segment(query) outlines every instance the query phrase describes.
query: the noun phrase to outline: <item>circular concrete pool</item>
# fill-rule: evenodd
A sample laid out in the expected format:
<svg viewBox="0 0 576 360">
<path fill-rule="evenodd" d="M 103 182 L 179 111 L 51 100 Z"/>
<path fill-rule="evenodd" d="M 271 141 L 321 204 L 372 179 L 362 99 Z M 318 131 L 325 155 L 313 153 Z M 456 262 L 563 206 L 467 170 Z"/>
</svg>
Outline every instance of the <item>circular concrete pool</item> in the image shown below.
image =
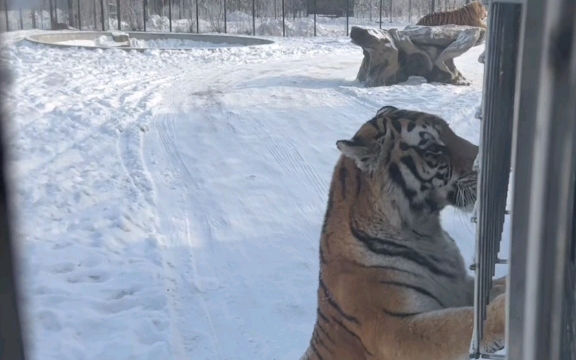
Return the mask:
<svg viewBox="0 0 576 360">
<path fill-rule="evenodd" d="M 59 47 L 78 47 L 96 49 L 103 49 L 116 48 L 124 50 L 134 50 L 141 51 L 154 49 L 161 50 L 167 50 L 208 49 L 251 46 L 274 44 L 272 40 L 246 36 L 218 35 L 175 33 L 114 31 L 106 32 L 84 31 L 68 31 L 37 34 L 26 37 L 28 41 L 45 45 Z"/>
</svg>

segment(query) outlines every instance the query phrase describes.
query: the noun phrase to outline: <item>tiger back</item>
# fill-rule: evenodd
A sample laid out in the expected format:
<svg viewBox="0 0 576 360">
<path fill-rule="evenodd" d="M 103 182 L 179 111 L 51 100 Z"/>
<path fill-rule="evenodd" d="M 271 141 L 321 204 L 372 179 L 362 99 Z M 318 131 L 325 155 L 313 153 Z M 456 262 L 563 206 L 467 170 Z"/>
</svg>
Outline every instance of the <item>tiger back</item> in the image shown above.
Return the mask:
<svg viewBox="0 0 576 360">
<path fill-rule="evenodd" d="M 483 21 L 487 15 L 487 10 L 480 2 L 474 1 L 458 9 L 441 12 L 433 12 L 422 17 L 415 25 L 429 26 L 454 25 L 480 27 L 486 29 L 487 27 L 485 22 Z"/>
<path fill-rule="evenodd" d="M 385 106 L 373 118 L 362 125 L 352 139 L 336 141 L 341 154 L 333 173 L 319 247 L 320 268 L 316 320 L 309 345 L 301 360 L 369 359 L 374 360 L 456 360 L 467 358 L 472 333 L 473 317 L 473 278 L 467 274 L 462 256 L 456 244 L 441 227 L 440 210 L 449 205 L 471 210 L 475 201 L 477 175 L 472 166 L 479 148 L 455 134 L 444 120 L 431 114 Z M 504 316 L 505 294 L 497 295 L 488 307 L 484 351 L 493 352 L 503 347 L 505 323 Z"/>
</svg>

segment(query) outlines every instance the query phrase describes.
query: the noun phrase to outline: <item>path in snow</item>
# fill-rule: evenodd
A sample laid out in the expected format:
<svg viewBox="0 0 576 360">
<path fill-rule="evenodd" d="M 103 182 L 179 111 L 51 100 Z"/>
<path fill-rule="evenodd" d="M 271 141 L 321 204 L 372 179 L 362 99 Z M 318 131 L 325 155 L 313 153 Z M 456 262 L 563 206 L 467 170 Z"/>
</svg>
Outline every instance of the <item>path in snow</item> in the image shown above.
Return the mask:
<svg viewBox="0 0 576 360">
<path fill-rule="evenodd" d="M 477 144 L 479 124 L 473 117 L 481 93 L 482 67 L 476 60 L 483 47 L 474 48 L 455 61 L 461 70 L 474 84 L 468 88 L 412 82 L 408 85 L 366 89 L 354 81 L 363 53 L 344 39 L 287 39 L 271 46 L 180 53 L 66 50 L 24 45 L 10 48 L 7 56 L 17 73 L 13 131 L 14 167 L 22 244 L 24 295 L 33 358 L 49 359 L 297 359 L 306 348 L 315 318 L 319 231 L 324 214 L 330 176 L 338 155 L 335 140 L 349 137 L 381 106 L 386 104 L 433 112 L 445 117 L 460 134 Z M 467 216 L 448 209 L 442 214 L 446 229 L 458 240 L 468 262 L 474 251 L 474 229 Z"/>
</svg>

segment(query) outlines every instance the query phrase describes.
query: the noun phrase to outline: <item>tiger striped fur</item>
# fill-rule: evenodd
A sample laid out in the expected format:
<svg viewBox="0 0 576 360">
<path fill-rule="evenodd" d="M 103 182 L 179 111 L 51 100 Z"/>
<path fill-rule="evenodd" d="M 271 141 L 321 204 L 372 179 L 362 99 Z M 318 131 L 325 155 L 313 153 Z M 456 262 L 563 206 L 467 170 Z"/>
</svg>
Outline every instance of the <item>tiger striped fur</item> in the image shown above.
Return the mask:
<svg viewBox="0 0 576 360">
<path fill-rule="evenodd" d="M 483 21 L 487 15 L 487 10 L 480 2 L 474 1 L 458 9 L 444 12 L 436 12 L 423 16 L 415 25 L 430 26 L 450 25 L 451 24 L 456 25 L 480 27 L 486 29 L 487 27 L 486 23 Z"/>
<path fill-rule="evenodd" d="M 322 229 L 319 252 L 320 267 L 316 321 L 308 348 L 300 360 L 467 360 L 472 333 L 474 281 L 467 273 L 462 256 L 455 242 L 441 227 L 440 210 L 449 204 L 470 211 L 475 201 L 477 176 L 472 167 L 479 148 L 455 134 L 444 120 L 431 114 L 385 106 L 370 120 L 363 124 L 353 138 L 335 142 L 341 154 L 335 167 L 330 187 L 328 204 Z M 505 278 L 495 281 L 487 314 L 485 340 L 482 346 L 484 351 L 493 352 L 503 347 L 505 326 Z"/>
</svg>

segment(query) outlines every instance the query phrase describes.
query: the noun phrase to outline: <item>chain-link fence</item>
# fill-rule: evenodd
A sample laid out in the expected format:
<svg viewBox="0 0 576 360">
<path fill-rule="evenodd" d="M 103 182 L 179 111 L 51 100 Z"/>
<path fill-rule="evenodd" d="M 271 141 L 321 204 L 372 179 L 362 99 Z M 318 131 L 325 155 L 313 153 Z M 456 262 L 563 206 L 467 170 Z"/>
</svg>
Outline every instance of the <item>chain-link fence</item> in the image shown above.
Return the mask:
<svg viewBox="0 0 576 360">
<path fill-rule="evenodd" d="M 445 11 L 460 7 L 471 0 L 39 0 L 27 1 L 24 7 L 20 0 L 0 0 L 0 29 L 8 31 L 34 29 L 59 30 L 72 28 L 80 30 L 108 30 L 207 33 L 224 33 L 269 36 L 332 36 L 347 35 L 350 27 L 354 25 L 373 27 L 385 27 L 416 23 L 420 17 L 434 11 Z"/>
</svg>

